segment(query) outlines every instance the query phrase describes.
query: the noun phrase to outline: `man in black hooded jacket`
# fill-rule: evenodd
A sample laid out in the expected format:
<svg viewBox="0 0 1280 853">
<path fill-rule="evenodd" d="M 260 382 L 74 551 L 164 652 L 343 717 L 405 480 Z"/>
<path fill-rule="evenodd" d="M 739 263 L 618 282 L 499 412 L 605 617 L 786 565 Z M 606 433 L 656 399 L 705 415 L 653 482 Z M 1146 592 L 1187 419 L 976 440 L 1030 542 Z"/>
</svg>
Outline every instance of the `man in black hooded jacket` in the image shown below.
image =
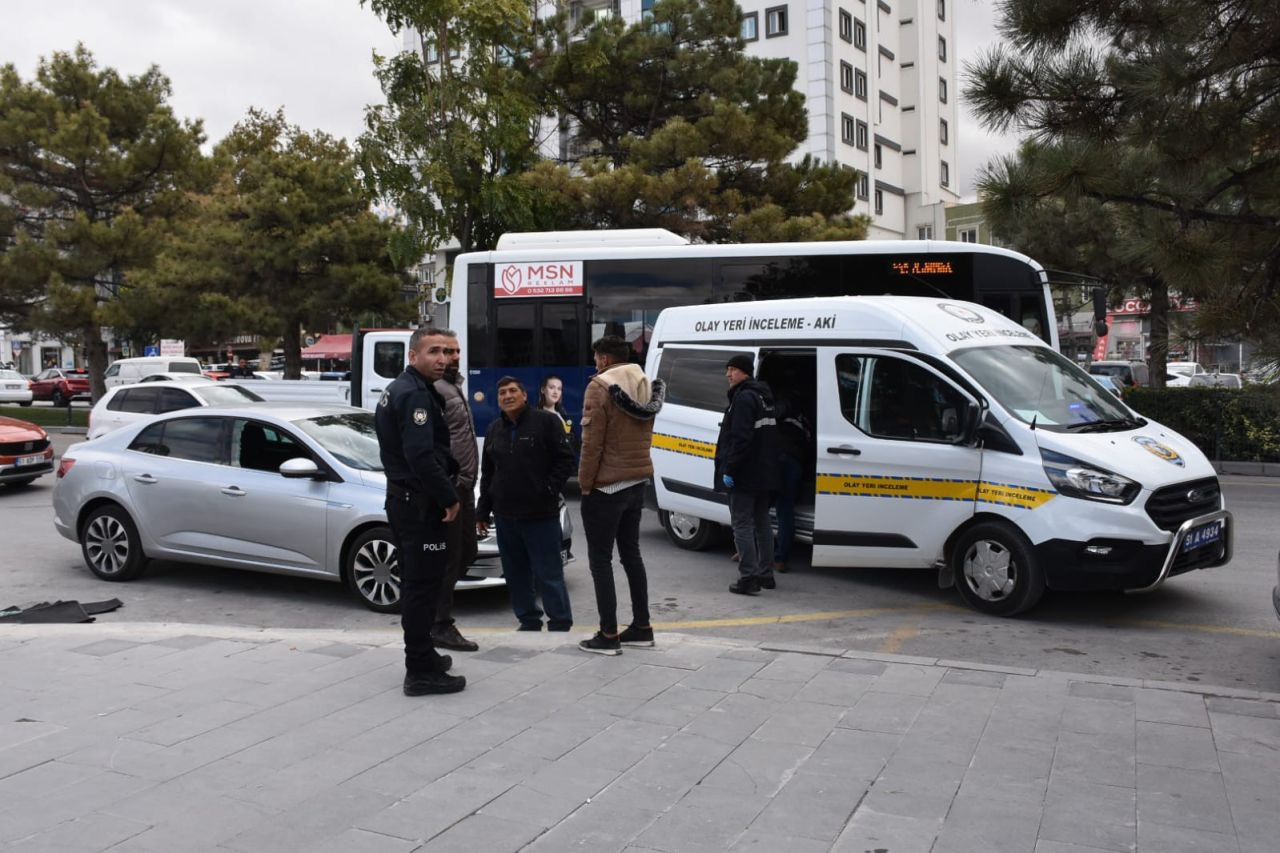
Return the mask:
<svg viewBox="0 0 1280 853">
<path fill-rule="evenodd" d="M 773 535 L 769 514 L 771 500 L 779 485 L 779 447 L 773 397 L 768 385 L 754 378 L 754 363 L 750 356 L 739 354 L 729 359 L 725 371 L 729 384 L 729 403 L 722 420 L 715 453 L 715 487 L 717 491 L 727 492 L 734 540 L 738 552 L 740 577 L 730 588 L 731 593 L 757 595 L 761 588 L 773 589 L 776 585 L 773 575 Z"/>
</svg>

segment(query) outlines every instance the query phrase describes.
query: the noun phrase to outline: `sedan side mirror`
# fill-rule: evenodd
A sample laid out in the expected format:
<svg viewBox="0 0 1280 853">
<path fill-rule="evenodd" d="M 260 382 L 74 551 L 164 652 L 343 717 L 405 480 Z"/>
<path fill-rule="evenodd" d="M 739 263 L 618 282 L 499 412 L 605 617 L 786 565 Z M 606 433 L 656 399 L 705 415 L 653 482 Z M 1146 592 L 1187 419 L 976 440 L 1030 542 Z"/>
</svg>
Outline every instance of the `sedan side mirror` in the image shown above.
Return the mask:
<svg viewBox="0 0 1280 853">
<path fill-rule="evenodd" d="M 297 457 L 288 460 L 281 464 L 278 470 L 283 477 L 293 479 L 318 479 L 325 475 L 311 458 Z"/>
</svg>

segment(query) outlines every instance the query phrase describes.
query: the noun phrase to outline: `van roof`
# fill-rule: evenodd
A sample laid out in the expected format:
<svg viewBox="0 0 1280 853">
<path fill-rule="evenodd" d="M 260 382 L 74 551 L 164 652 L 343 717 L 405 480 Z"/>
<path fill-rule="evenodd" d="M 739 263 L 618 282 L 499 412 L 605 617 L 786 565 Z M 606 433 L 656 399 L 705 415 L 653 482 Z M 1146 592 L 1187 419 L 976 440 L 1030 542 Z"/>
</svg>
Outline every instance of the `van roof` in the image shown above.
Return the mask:
<svg viewBox="0 0 1280 853">
<path fill-rule="evenodd" d="M 688 306 L 663 310 L 655 328 L 655 343 L 718 344 L 754 345 L 782 340 L 813 341 L 895 347 L 908 346 L 939 355 L 963 347 L 999 344 L 1049 345 L 1038 336 L 1000 313 L 971 302 L 930 297 L 878 296 L 847 296 Z"/>
</svg>

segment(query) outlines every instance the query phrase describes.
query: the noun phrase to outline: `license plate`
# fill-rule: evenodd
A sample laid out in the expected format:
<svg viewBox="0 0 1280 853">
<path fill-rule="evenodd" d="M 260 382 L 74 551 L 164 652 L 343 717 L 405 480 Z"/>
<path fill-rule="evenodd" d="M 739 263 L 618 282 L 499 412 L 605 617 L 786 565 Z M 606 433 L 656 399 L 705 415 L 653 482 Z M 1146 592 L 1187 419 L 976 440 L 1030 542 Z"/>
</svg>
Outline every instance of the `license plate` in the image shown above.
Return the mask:
<svg viewBox="0 0 1280 853">
<path fill-rule="evenodd" d="M 1224 525 L 1222 521 L 1217 521 L 1189 531 L 1183 541 L 1182 548 L 1183 552 L 1194 550 L 1219 541 L 1222 536 Z"/>
<path fill-rule="evenodd" d="M 20 467 L 39 464 L 44 461 L 44 457 L 41 455 L 35 455 L 33 456 L 19 457 L 16 461 L 16 466 Z"/>
<path fill-rule="evenodd" d="M 18 384 L 9 384 L 5 386 L 7 390 L 22 390 L 23 386 Z"/>
</svg>

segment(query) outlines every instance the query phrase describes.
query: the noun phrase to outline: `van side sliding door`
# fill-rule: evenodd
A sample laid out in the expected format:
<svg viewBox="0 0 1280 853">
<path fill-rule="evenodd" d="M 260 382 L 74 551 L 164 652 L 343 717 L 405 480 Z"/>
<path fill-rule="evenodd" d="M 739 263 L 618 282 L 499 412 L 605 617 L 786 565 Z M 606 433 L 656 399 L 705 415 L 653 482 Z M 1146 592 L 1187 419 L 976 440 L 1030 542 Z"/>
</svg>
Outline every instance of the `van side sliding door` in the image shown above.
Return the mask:
<svg viewBox="0 0 1280 853">
<path fill-rule="evenodd" d="M 981 449 L 958 444 L 970 396 L 930 366 L 907 353 L 869 348 L 822 347 L 818 349 L 818 397 L 813 565 L 922 568 L 934 565 L 949 534 L 973 513 L 980 470 Z"/>
</svg>

